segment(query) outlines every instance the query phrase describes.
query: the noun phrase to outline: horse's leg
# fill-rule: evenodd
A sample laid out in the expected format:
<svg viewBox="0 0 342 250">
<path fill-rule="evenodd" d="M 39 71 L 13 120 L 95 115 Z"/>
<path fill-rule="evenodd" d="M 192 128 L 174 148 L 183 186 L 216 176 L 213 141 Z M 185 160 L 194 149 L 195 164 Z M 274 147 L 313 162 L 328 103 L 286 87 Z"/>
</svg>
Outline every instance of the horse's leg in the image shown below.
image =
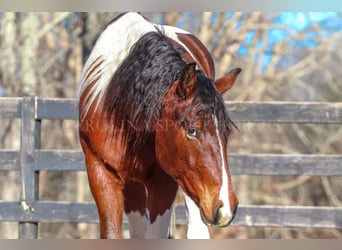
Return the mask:
<svg viewBox="0 0 342 250">
<path fill-rule="evenodd" d="M 81 141 L 83 149 L 85 153 L 85 159 L 90 187 L 98 209 L 100 224 L 100 238 L 122 238 L 122 228 L 123 206 L 122 183 L 118 181 L 111 169 L 95 156 L 85 143 Z"/>
<path fill-rule="evenodd" d="M 177 193 L 178 185 L 173 179 L 157 166 L 154 171 L 153 176 L 150 181 L 146 184 L 148 196 L 147 201 L 147 205 L 149 216 L 149 222 L 146 234 L 146 238 L 156 239 L 161 238 L 168 238 L 168 232 L 172 210 L 173 203 Z"/>
<path fill-rule="evenodd" d="M 146 194 L 146 190 L 143 184 L 136 182 L 130 182 L 125 185 L 123 192 L 124 194 L 124 199 L 125 211 L 128 221 L 130 236 L 130 238 L 144 238 L 145 236 L 147 223 L 148 223 L 146 212 L 147 200 Z"/>
<path fill-rule="evenodd" d="M 203 223 L 201 218 L 199 209 L 192 199 L 184 193 L 184 197 L 187 211 L 188 219 L 187 238 L 190 239 L 210 239 L 210 235 L 208 229 L 208 227 Z"/>
</svg>

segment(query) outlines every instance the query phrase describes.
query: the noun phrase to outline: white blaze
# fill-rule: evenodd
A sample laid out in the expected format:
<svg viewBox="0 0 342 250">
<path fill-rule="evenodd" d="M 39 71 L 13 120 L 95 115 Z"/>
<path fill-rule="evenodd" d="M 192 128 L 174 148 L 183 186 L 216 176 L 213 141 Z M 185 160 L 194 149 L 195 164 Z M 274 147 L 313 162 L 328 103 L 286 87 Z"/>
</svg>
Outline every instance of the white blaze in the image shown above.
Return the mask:
<svg viewBox="0 0 342 250">
<path fill-rule="evenodd" d="M 222 209 L 223 215 L 228 215 L 229 217 L 233 216 L 230 208 L 229 195 L 228 174 L 227 176 L 226 165 L 224 159 L 224 152 L 222 142 L 219 131 L 218 126 L 218 122 L 217 117 L 214 118 L 216 129 L 216 133 L 219 144 L 220 154 L 221 158 L 222 178 L 222 184 L 219 195 L 220 200 L 224 203 Z"/>
</svg>

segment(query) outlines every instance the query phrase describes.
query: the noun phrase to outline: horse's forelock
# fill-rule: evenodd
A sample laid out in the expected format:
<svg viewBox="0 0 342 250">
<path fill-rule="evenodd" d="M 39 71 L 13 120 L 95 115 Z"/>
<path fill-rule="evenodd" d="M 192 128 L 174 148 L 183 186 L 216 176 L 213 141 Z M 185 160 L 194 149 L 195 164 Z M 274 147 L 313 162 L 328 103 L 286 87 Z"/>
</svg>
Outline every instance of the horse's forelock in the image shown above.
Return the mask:
<svg viewBox="0 0 342 250">
<path fill-rule="evenodd" d="M 217 91 L 214 86 L 212 80 L 206 77 L 200 72 L 198 74 L 197 86 L 196 87 L 195 94 L 191 103 L 187 108 L 183 115 L 183 120 L 187 117 L 191 110 L 196 109 L 196 114 L 204 114 L 206 118 L 206 125 L 209 124 L 210 118 L 211 120 L 214 115 L 217 119 L 218 123 L 218 128 L 221 133 L 227 137 L 231 134 L 235 125 L 230 118 L 226 110 L 223 98 Z M 192 123 L 195 122 L 198 118 L 196 115 L 193 119 Z"/>
</svg>

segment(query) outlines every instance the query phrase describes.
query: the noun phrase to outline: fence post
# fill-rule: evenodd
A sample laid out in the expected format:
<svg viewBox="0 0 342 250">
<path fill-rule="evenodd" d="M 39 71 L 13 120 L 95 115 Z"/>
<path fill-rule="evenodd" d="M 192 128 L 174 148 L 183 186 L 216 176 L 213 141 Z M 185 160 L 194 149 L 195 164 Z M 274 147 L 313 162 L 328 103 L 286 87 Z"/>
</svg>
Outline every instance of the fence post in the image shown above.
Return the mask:
<svg viewBox="0 0 342 250">
<path fill-rule="evenodd" d="M 36 113 L 36 98 L 32 97 L 24 97 L 22 101 L 21 118 L 21 137 L 20 160 L 21 191 L 20 203 L 26 221 L 19 222 L 19 239 L 36 239 L 38 236 L 38 222 L 32 222 L 32 218 L 35 211 L 34 206 L 35 201 L 38 200 L 38 191 L 39 173 L 34 170 L 35 166 L 35 149 L 40 148 L 40 131 L 41 121 L 35 119 Z"/>
</svg>

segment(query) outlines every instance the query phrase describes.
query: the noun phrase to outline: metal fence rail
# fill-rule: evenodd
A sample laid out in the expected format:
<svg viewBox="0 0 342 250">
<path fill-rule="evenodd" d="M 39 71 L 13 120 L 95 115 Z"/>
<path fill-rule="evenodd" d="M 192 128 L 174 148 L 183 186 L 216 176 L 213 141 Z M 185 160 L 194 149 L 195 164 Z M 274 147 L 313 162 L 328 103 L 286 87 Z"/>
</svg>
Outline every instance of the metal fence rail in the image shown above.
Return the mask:
<svg viewBox="0 0 342 250">
<path fill-rule="evenodd" d="M 75 99 L 50 99 L 34 97 L 26 97 L 22 98 L 0 98 L 0 118 L 21 118 L 21 146 L 19 150 L 0 149 L 0 170 L 20 171 L 21 191 L 19 201 L 0 201 L 0 221 L 13 221 L 19 223 L 19 238 L 38 238 L 38 222 L 77 222 L 98 223 L 97 211 L 94 203 L 86 203 L 51 201 L 44 201 L 38 200 L 39 172 L 43 170 L 72 171 L 85 171 L 83 152 L 76 150 L 46 150 L 40 149 L 41 121 L 45 119 L 77 119 L 77 105 Z M 301 175 L 324 176 L 342 176 L 342 155 L 299 155 L 253 154 L 229 154 L 232 175 Z M 296 123 L 342 124 L 342 103 L 312 103 L 270 102 L 265 103 L 245 102 L 227 102 L 226 106 L 232 119 L 236 122 Z M 240 205 L 232 225 L 247 226 L 302 227 L 337 228 L 342 228 L 342 207 L 282 206 L 270 206 Z M 175 208 L 176 224 L 186 224 L 185 207 L 180 205 Z"/>
</svg>

